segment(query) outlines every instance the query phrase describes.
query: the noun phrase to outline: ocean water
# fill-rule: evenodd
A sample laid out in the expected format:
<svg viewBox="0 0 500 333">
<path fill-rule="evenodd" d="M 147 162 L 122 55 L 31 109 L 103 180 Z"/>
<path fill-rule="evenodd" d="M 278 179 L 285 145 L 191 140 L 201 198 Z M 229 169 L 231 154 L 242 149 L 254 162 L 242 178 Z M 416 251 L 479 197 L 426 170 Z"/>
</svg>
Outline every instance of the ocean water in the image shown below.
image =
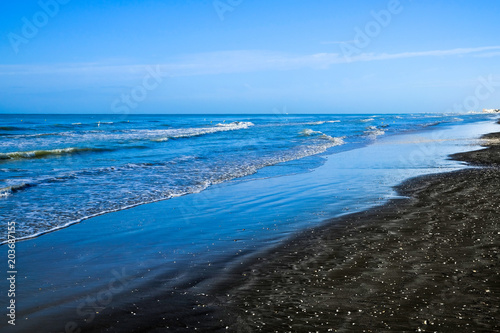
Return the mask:
<svg viewBox="0 0 500 333">
<path fill-rule="evenodd" d="M 33 237 L 71 225 L 92 217 L 144 204 L 186 195 L 196 195 L 213 185 L 222 183 L 275 177 L 312 171 L 324 162 L 323 156 L 354 150 L 372 144 L 382 137 L 452 125 L 473 123 L 490 119 L 492 115 L 482 114 L 315 115 L 135 115 L 123 116 L 101 115 L 0 115 L 0 221 L 16 221 L 17 239 Z M 6 223 L 1 223 L 0 242 L 5 242 Z"/>
</svg>

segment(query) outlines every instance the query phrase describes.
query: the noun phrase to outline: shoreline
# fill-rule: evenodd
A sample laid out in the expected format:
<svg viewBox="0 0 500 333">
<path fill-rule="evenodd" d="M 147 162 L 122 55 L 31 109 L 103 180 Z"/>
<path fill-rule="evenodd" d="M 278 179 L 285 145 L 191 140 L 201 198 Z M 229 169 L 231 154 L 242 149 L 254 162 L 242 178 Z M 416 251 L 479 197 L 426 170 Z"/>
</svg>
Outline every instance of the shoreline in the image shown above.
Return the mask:
<svg viewBox="0 0 500 333">
<path fill-rule="evenodd" d="M 95 314 L 89 313 L 95 307 L 81 295 L 97 295 L 107 287 L 98 281 L 93 287 L 88 282 L 72 291 L 61 290 L 58 294 L 65 297 L 64 302 L 51 310 L 50 306 L 45 310 L 30 309 L 26 329 L 38 323 L 48 330 L 64 331 L 64 322 L 73 323 L 84 332 L 128 332 L 132 331 L 159 332 L 187 332 L 196 328 L 200 331 L 259 331 L 263 329 L 250 326 L 256 316 L 246 317 L 245 302 L 240 303 L 242 297 L 254 298 L 259 295 L 248 294 L 254 283 L 276 283 L 276 278 L 270 275 L 255 275 L 259 269 L 271 272 L 277 268 L 286 273 L 288 266 L 301 255 L 312 257 L 320 252 L 331 238 L 327 238 L 322 246 L 317 247 L 320 235 L 345 235 L 346 240 L 351 236 L 351 246 L 362 243 L 348 232 L 367 225 L 366 221 L 371 215 L 389 214 L 391 209 L 401 209 L 408 199 L 389 199 L 387 204 L 356 213 L 342 216 L 323 222 L 320 226 L 306 228 L 272 247 L 238 253 L 228 253 L 231 259 L 212 262 L 211 267 L 195 266 L 190 270 L 178 273 L 165 269 L 167 262 L 146 256 L 156 255 L 156 248 L 149 246 L 147 250 L 137 254 L 147 261 L 152 273 L 126 270 L 127 283 L 122 292 L 112 293 L 113 302 L 96 310 Z M 86 230 L 87 223 L 73 229 L 66 229 L 64 240 L 57 248 L 52 247 L 50 252 L 65 263 L 58 271 L 63 274 L 73 266 L 88 269 L 86 264 L 75 260 L 74 255 L 91 260 L 94 256 L 85 244 L 94 244 L 93 237 L 103 237 L 111 231 L 111 225 L 101 231 L 101 235 L 86 235 L 83 239 L 80 230 Z M 136 227 L 119 222 L 119 226 L 125 227 L 124 233 L 107 245 L 99 246 L 104 255 L 98 257 L 104 268 L 94 271 L 104 273 L 97 275 L 104 281 L 113 277 L 113 268 L 120 272 L 124 265 L 126 249 L 120 249 L 131 236 L 127 234 L 127 228 L 134 232 L 138 244 L 143 240 L 149 242 L 150 236 L 144 232 L 136 233 Z M 115 221 L 155 219 L 151 214 L 151 207 L 142 206 L 127 213 L 115 213 Z M 28 244 L 23 241 L 23 248 L 34 247 L 26 253 L 36 254 L 30 261 L 43 256 L 39 251 L 54 244 L 49 240 L 61 241 L 60 237 L 49 234 L 46 239 L 42 237 Z M 380 149 L 387 150 L 386 145 L 370 150 L 375 156 Z M 162 236 L 157 249 L 163 251 L 162 245 L 166 241 Z M 306 270 L 303 277 L 313 278 L 314 274 Z M 67 280 L 62 279 L 61 289 L 74 278 Z M 414 179 L 429 179 L 437 175 L 419 177 Z M 31 302 L 35 306 L 45 305 L 39 301 Z M 59 311 L 57 318 L 47 312 Z M 162 206 L 164 211 L 170 205 L 157 205 L 156 210 Z M 484 133 L 496 130 L 491 125 Z M 79 312 L 81 304 L 86 305 L 83 312 Z M 46 295 L 50 289 L 44 288 L 44 293 L 39 296 Z M 278 331 L 286 331 L 286 327 L 278 327 Z M 362 229 L 369 236 L 372 230 Z M 255 309 L 263 308 L 256 302 Z M 34 274 L 41 277 L 48 274 Z M 90 253 L 82 253 L 83 248 Z M 101 223 L 108 220 L 101 218 Z M 274 304 L 273 311 L 278 311 Z M 287 295 L 277 295 L 282 298 Z"/>
<path fill-rule="evenodd" d="M 160 297 L 142 300 L 118 311 L 112 308 L 104 310 L 94 322 L 86 326 L 85 332 L 115 331 L 186 332 L 196 329 L 203 332 L 316 331 L 393 331 L 470 331 L 487 332 L 499 328 L 500 263 L 498 257 L 500 247 L 497 211 L 500 195 L 496 191 L 500 184 L 500 172 L 494 160 L 488 162 L 488 158 L 495 157 L 499 147 L 490 140 L 500 138 L 500 132 L 483 136 L 489 141 L 483 143 L 488 148 L 449 156 L 479 167 L 416 177 L 405 181 L 395 188 L 399 195 L 409 197 L 389 200 L 386 204 L 363 211 L 331 219 L 321 226 L 305 230 L 277 247 L 260 253 L 245 260 L 245 265 L 231 268 L 224 278 L 215 282 L 209 291 L 197 287 L 181 292 L 166 292 Z M 135 318 L 128 315 L 129 310 L 139 313 Z"/>
<path fill-rule="evenodd" d="M 234 284 L 224 299 L 225 306 L 219 309 L 221 318 L 237 318 L 231 321 L 233 331 L 307 331 L 315 329 L 322 331 L 419 331 L 472 331 L 487 332 L 500 329 L 500 292 L 499 259 L 500 238 L 498 210 L 500 177 L 499 162 L 500 155 L 499 132 L 483 136 L 485 149 L 452 155 L 451 158 L 482 167 L 412 178 L 396 187 L 397 193 L 410 198 L 390 200 L 387 204 L 354 214 L 330 220 L 327 225 L 308 231 L 274 251 L 271 258 L 260 260 L 249 269 L 241 272 L 240 282 Z"/>
<path fill-rule="evenodd" d="M 48 224 L 49 228 L 46 227 L 29 231 L 22 230 L 16 241 L 24 241 L 38 238 L 38 237 L 58 231 L 66 228 L 95 218 L 101 216 L 133 208 L 142 205 L 148 205 L 157 202 L 169 200 L 175 197 L 190 194 L 190 191 L 179 195 L 175 195 L 171 196 L 145 200 L 137 203 L 126 203 L 117 207 L 112 207 L 108 209 L 94 211 L 90 211 L 82 215 L 73 216 L 69 219 L 65 220 L 61 223 L 53 224 Z M 421 124 L 421 128 L 406 129 L 396 132 L 388 132 L 383 136 L 384 138 L 396 135 L 405 135 L 416 132 L 420 132 L 424 133 L 428 131 L 432 131 L 434 126 L 444 123 L 448 125 L 458 121 L 451 120 L 429 124 Z M 340 152 L 347 151 L 354 149 L 358 149 L 372 144 L 373 142 L 368 141 L 364 142 L 350 142 L 346 145 L 338 146 Z M 251 179 L 254 174 L 247 175 L 230 179 L 229 182 L 236 181 L 247 178 Z M 310 157 L 316 156 L 322 158 L 335 153 L 331 152 L 327 154 L 321 153 L 311 155 Z M 21 183 L 22 188 L 32 187 L 40 188 L 30 183 L 25 184 Z M 6 244 L 5 238 L 0 241 L 0 247 Z M 283 176 L 293 175 L 296 172 L 284 173 Z M 4 197 L 11 198 L 10 193 Z M 218 185 L 218 183 L 214 183 L 209 186 Z M 258 169 L 257 172 L 261 172 L 264 170 Z M 312 166 L 311 170 L 317 167 Z M 362 136 L 366 138 L 366 134 Z M 209 189 L 205 188 L 202 191 Z M 11 188 L 9 186 L 5 188 Z M 299 171 L 299 173 L 304 171 Z"/>
</svg>

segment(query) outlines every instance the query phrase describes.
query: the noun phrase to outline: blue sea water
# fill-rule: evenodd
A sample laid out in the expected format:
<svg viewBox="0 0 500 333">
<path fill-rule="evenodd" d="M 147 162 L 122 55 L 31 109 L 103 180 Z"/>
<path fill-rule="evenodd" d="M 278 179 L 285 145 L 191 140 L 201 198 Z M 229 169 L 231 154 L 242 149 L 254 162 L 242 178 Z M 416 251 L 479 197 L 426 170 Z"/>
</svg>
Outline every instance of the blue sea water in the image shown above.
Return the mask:
<svg viewBox="0 0 500 333">
<path fill-rule="evenodd" d="M 56 230 L 95 216 L 139 205 L 186 195 L 196 195 L 213 185 L 227 182 L 248 181 L 264 177 L 275 177 L 311 171 L 324 163 L 323 156 L 359 149 L 376 141 L 382 137 L 460 123 L 466 124 L 490 119 L 492 115 L 482 114 L 316 115 L 130 115 L 125 117 L 108 115 L 0 115 L 0 220 L 17 222 L 17 239 L 27 238 Z M 5 241 L 6 223 L 1 223 L 0 242 Z"/>
</svg>

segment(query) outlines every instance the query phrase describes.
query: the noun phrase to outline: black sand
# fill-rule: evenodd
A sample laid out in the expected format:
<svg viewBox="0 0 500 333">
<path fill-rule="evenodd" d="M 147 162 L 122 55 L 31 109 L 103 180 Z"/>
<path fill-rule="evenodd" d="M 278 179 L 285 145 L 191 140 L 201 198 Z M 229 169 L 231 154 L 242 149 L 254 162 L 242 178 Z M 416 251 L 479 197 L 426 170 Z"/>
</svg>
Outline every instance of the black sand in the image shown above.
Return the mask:
<svg viewBox="0 0 500 333">
<path fill-rule="evenodd" d="M 136 303 L 116 308 L 110 307 L 101 312 L 92 323 L 78 323 L 84 332 L 301 332 L 357 331 L 376 332 L 386 331 L 489 332 L 500 331 L 500 217 L 498 210 L 500 203 L 500 172 L 499 166 L 500 153 L 494 139 L 485 143 L 488 148 L 475 152 L 453 155 L 457 159 L 484 167 L 416 178 L 401 184 L 397 189 L 400 194 L 410 198 L 394 200 L 383 206 L 329 221 L 325 226 L 308 231 L 282 246 L 248 262 L 244 269 L 235 270 L 211 292 L 205 295 L 195 291 L 176 294 L 167 291 L 161 296 L 148 297 L 149 290 L 136 290 L 141 297 Z M 500 137 L 499 133 L 490 135 L 488 139 Z"/>
<path fill-rule="evenodd" d="M 476 151 L 464 153 L 457 154 L 451 155 L 454 159 L 468 162 L 472 164 L 488 166 L 500 166 L 500 133 L 492 133 L 483 136 L 484 142 L 484 146 L 488 147 L 488 148 Z"/>
<path fill-rule="evenodd" d="M 403 183 L 396 190 L 411 199 L 393 201 L 381 207 L 332 221 L 329 226 L 311 231 L 289 243 L 245 272 L 241 282 L 228 292 L 226 313 L 232 313 L 236 319 L 231 328 L 241 332 L 297 332 L 360 331 L 373 332 L 388 331 L 489 332 L 500 331 L 500 217 L 498 210 L 500 203 L 500 171 L 497 167 L 500 159 L 499 144 L 489 141 L 487 149 L 458 155 L 453 158 L 491 167 L 420 177 Z M 500 133 L 485 135 L 485 139 L 500 138 Z"/>
</svg>

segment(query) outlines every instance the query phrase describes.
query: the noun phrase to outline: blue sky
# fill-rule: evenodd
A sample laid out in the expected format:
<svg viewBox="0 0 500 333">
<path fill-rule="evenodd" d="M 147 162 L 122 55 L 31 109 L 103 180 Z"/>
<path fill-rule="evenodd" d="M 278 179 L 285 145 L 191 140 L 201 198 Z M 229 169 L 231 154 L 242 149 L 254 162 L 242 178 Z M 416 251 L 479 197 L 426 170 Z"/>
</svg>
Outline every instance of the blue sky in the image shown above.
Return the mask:
<svg viewBox="0 0 500 333">
<path fill-rule="evenodd" d="M 212 1 L 96 1 L 56 0 L 24 1 L 3 1 L 0 5 L 0 113 L 271 113 L 276 109 L 294 113 L 384 113 L 468 111 L 500 107 L 500 38 L 499 1 L 390 0 L 330 1 L 217 0 Z"/>
</svg>

